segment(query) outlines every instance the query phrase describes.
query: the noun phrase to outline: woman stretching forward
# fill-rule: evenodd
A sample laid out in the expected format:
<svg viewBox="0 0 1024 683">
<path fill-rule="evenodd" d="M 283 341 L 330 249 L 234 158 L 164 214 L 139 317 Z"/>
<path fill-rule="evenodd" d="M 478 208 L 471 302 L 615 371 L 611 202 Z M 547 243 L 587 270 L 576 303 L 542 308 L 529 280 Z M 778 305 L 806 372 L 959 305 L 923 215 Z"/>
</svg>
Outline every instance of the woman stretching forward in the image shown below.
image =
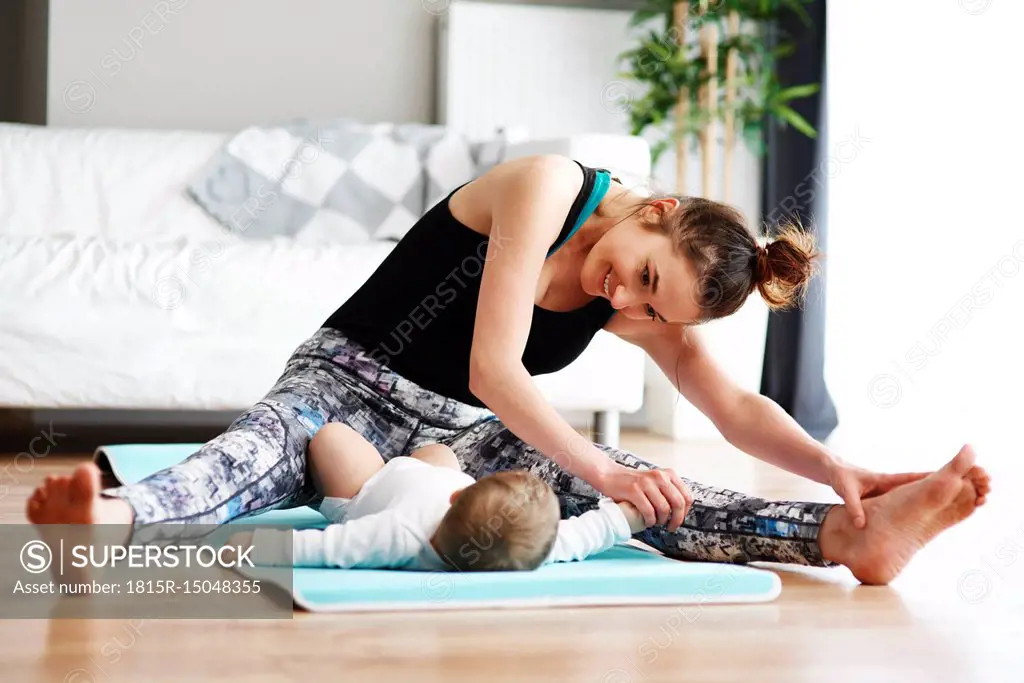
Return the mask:
<svg viewBox="0 0 1024 683">
<path fill-rule="evenodd" d="M 156 538 L 160 522 L 222 523 L 270 509 L 321 504 L 306 467 L 307 443 L 323 424 L 340 421 L 367 439 L 387 461 L 436 442 L 451 447 L 464 471 L 474 478 L 521 468 L 543 478 L 558 495 L 563 518 L 594 509 L 602 495 L 635 505 L 649 527 L 635 537 L 675 558 L 723 562 L 767 561 L 817 566 L 846 565 L 863 583 L 889 583 L 924 544 L 983 504 L 990 484 L 969 446 L 932 474 L 878 474 L 844 463 L 806 433 L 770 399 L 738 388 L 714 362 L 698 335 L 698 324 L 735 313 L 755 289 L 774 309 L 788 307 L 807 286 L 817 256 L 811 236 L 790 228 L 766 246 L 760 245 L 734 208 L 700 198 L 650 198 L 630 191 L 605 172 L 556 155 L 509 161 L 455 190 L 420 219 L 365 284 L 295 350 L 274 388 L 187 460 L 131 485 L 102 490 L 99 469 L 91 463 L 41 486 L 28 501 L 28 515 L 34 523 L 123 523 L 133 544 Z M 574 360 L 602 328 L 644 349 L 692 404 L 707 415 L 730 443 L 757 458 L 833 488 L 845 504 L 765 500 L 691 481 L 620 449 L 594 444 L 575 431 L 544 399 L 531 377 L 560 370 Z"/>
</svg>

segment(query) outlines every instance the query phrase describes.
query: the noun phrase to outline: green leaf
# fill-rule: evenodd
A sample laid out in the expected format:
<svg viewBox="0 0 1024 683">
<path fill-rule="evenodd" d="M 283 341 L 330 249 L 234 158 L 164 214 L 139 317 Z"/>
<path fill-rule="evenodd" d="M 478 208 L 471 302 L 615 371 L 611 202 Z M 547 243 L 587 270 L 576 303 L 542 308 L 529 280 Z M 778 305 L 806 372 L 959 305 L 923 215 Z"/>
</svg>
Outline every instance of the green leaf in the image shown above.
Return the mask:
<svg viewBox="0 0 1024 683">
<path fill-rule="evenodd" d="M 795 43 L 789 42 L 779 43 L 771 52 L 771 54 L 775 59 L 780 59 L 788 57 L 795 53 L 796 49 Z"/>
<path fill-rule="evenodd" d="M 773 113 L 780 118 L 810 138 L 817 138 L 817 131 L 799 114 L 787 105 L 779 104 L 774 108 Z"/>
<path fill-rule="evenodd" d="M 796 99 L 804 98 L 819 92 L 820 88 L 820 84 L 808 84 L 800 86 L 794 86 L 777 91 L 774 95 L 774 100 L 780 103 L 787 102 Z"/>
</svg>

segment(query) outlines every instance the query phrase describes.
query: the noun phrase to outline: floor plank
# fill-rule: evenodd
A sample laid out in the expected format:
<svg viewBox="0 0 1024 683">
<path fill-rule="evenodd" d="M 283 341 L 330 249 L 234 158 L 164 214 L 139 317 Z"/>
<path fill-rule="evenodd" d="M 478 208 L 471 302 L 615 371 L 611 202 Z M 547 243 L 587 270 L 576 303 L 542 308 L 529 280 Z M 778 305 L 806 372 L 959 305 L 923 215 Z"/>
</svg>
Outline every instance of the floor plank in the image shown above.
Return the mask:
<svg viewBox="0 0 1024 683">
<path fill-rule="evenodd" d="M 1024 573 L 1016 558 L 1024 552 L 1024 516 L 999 481 L 989 503 L 965 523 L 937 538 L 890 588 L 860 587 L 845 569 L 809 569 L 764 565 L 779 573 L 785 586 L 778 601 L 762 605 L 480 611 L 421 614 L 299 615 L 288 621 L 220 620 L 9 620 L 0 622 L 1 680 L 47 683 L 114 683 L 245 680 L 250 683 L 290 680 L 396 681 L 585 681 L 589 683 L 640 683 L 664 681 L 817 683 L 946 681 L 958 683 L 1024 680 L 1021 642 L 1024 635 Z M 694 479 L 774 498 L 835 500 L 830 491 L 747 458 L 722 442 L 676 443 L 643 434 L 625 434 L 625 446 Z M 64 471 L 86 456 L 55 453 L 43 459 L 0 457 L 0 523 L 24 523 L 23 505 L 29 491 L 49 473 Z"/>
</svg>

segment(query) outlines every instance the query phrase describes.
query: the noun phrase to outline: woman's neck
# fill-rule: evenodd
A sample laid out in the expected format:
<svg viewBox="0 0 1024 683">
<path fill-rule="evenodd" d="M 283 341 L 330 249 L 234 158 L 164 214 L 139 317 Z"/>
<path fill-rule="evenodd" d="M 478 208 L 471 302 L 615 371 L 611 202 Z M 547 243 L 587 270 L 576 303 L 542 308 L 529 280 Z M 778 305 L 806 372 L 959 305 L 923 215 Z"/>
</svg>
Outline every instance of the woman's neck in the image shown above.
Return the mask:
<svg viewBox="0 0 1024 683">
<path fill-rule="evenodd" d="M 637 211 L 638 205 L 646 198 L 614 182 L 608 192 L 591 215 L 577 233 L 578 240 L 571 240 L 565 246 L 573 246 L 573 251 L 587 253 L 607 232 Z"/>
<path fill-rule="evenodd" d="M 542 288 L 544 292 L 537 303 L 542 308 L 554 311 L 566 311 L 576 309 L 592 301 L 594 297 L 583 290 L 580 280 L 580 274 L 592 248 L 608 231 L 635 212 L 638 204 L 643 201 L 643 197 L 630 191 L 615 182 L 596 209 L 580 228 L 548 261 L 549 266 L 547 278 Z"/>
</svg>

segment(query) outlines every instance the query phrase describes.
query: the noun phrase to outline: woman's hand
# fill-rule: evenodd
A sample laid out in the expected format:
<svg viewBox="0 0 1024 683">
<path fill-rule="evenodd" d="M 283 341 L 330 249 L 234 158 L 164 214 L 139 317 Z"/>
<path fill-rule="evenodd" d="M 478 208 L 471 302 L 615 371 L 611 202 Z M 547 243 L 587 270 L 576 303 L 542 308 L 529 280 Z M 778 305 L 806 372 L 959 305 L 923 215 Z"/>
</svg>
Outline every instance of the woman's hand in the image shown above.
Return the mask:
<svg viewBox="0 0 1024 683">
<path fill-rule="evenodd" d="M 865 528 L 866 519 L 861 500 L 883 494 L 899 486 L 921 480 L 932 473 L 909 473 L 889 474 L 877 473 L 837 461 L 830 469 L 828 483 L 843 500 L 847 507 L 847 511 L 856 528 Z"/>
<path fill-rule="evenodd" d="M 625 501 L 631 503 L 641 514 L 647 527 L 665 524 L 668 531 L 675 532 L 682 523 L 693 502 L 693 495 L 672 469 L 637 470 L 612 462 L 611 466 L 599 475 L 594 485 L 601 493 L 617 502 Z"/>
</svg>

